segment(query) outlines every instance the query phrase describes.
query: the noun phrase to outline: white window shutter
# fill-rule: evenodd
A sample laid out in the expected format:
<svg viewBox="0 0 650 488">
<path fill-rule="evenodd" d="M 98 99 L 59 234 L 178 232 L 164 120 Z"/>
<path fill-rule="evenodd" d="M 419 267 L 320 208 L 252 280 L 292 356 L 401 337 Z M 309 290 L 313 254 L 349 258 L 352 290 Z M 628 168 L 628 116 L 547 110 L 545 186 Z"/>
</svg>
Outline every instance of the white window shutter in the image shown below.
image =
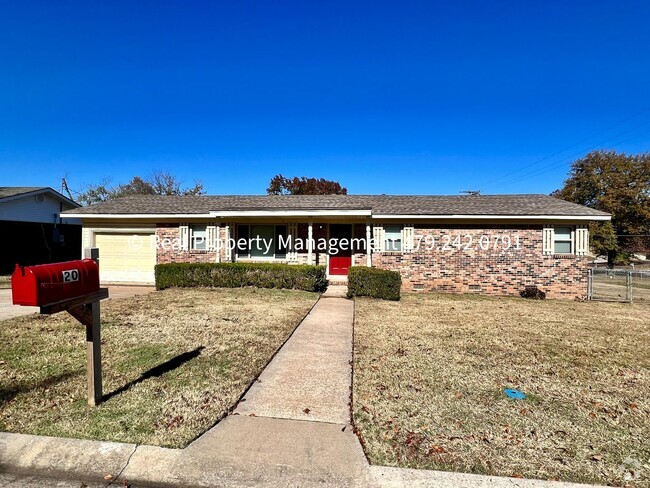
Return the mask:
<svg viewBox="0 0 650 488">
<path fill-rule="evenodd" d="M 384 237 L 384 231 L 383 226 L 375 224 L 373 227 L 373 251 L 378 252 L 383 252 L 385 248 Z"/>
<path fill-rule="evenodd" d="M 180 249 L 184 251 L 189 250 L 189 226 L 186 224 L 180 224 L 179 227 L 179 241 Z"/>
<path fill-rule="evenodd" d="M 229 262 L 233 260 L 232 259 L 233 247 L 230 242 L 231 236 L 232 235 L 234 239 L 233 224 L 229 223 L 224 225 L 225 234 L 224 238 L 226 243 L 225 252 L 225 262 Z"/>
<path fill-rule="evenodd" d="M 221 261 L 221 251 L 223 244 L 221 238 L 221 226 L 222 225 L 218 224 L 215 227 L 215 241 L 216 261 L 217 263 Z"/>
<path fill-rule="evenodd" d="M 587 225 L 580 225 L 576 227 L 575 236 L 575 249 L 576 255 L 585 256 L 589 251 L 589 231 Z"/>
<path fill-rule="evenodd" d="M 404 252 L 412 252 L 414 248 L 414 227 L 411 225 L 405 225 L 402 230 L 402 247 Z"/>
<path fill-rule="evenodd" d="M 207 241 L 206 246 L 206 250 L 210 251 L 214 251 L 216 248 L 216 226 L 212 225 L 208 225 L 206 228 L 206 239 Z"/>
<path fill-rule="evenodd" d="M 542 231 L 543 251 L 543 255 L 552 255 L 554 252 L 554 230 L 553 226 L 545 226 Z"/>
</svg>

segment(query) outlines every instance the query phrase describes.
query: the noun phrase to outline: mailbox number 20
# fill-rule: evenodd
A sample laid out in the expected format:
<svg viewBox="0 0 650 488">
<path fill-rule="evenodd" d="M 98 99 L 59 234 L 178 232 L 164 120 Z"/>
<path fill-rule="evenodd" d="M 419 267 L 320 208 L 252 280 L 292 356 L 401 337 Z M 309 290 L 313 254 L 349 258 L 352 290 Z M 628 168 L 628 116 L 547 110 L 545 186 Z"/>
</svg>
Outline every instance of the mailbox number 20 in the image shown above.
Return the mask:
<svg viewBox="0 0 650 488">
<path fill-rule="evenodd" d="M 62 278 L 64 283 L 73 282 L 79 281 L 79 271 L 76 269 L 71 269 L 73 270 L 68 270 L 62 271 Z"/>
</svg>

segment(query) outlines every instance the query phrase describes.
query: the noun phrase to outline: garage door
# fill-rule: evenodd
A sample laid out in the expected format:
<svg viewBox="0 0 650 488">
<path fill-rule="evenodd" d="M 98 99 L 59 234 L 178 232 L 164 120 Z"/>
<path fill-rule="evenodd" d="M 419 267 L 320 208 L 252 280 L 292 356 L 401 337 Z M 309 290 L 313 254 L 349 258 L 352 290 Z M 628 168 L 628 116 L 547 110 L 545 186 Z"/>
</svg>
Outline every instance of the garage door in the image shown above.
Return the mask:
<svg viewBox="0 0 650 488">
<path fill-rule="evenodd" d="M 156 260 L 155 246 L 152 246 L 151 234 L 140 233 L 136 234 L 95 233 L 95 246 L 99 249 L 100 267 L 100 281 L 104 283 L 154 283 L 154 268 Z"/>
</svg>

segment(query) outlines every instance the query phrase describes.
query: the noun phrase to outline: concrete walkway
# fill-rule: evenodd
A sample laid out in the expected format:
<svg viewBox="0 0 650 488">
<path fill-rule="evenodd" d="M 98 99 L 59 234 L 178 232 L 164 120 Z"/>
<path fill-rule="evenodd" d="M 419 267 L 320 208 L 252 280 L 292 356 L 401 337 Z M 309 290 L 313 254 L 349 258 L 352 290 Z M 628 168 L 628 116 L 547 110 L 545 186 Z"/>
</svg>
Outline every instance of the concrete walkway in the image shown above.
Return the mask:
<svg viewBox="0 0 650 488">
<path fill-rule="evenodd" d="M 235 410 L 235 414 L 335 423 L 344 426 L 350 422 L 350 401 L 352 346 L 352 330 L 354 302 L 343 298 L 321 298 L 288 341 L 264 371 Z"/>
<path fill-rule="evenodd" d="M 335 289 L 322 297 L 244 397 L 234 412 L 183 450 L 128 444 L 0 433 L 0 472 L 16 486 L 39 486 L 31 477 L 55 478 L 93 485 L 110 475 L 110 486 L 121 486 L 124 481 L 132 486 L 215 487 L 284 486 L 317 487 L 375 487 L 544 488 L 576 487 L 584 485 L 444 472 L 370 466 L 351 427 L 349 406 L 351 381 L 353 302 L 340 297 L 343 291 Z"/>
</svg>

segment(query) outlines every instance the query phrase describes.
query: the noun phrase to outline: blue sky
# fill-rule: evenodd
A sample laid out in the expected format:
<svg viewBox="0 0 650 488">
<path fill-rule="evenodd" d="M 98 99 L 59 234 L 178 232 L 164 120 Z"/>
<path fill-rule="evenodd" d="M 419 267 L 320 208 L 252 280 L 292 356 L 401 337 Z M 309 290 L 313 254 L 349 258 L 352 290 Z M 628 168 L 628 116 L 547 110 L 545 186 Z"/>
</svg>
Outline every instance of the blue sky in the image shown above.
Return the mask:
<svg viewBox="0 0 650 488">
<path fill-rule="evenodd" d="M 592 148 L 610 148 L 630 152 L 645 152 L 650 148 L 650 28 L 650 3 L 642 1 L 526 2 L 348 2 L 198 2 L 55 2 L 3 1 L 0 17 L 0 185 L 46 185 L 58 188 L 63 175 L 74 190 L 108 176 L 116 183 L 157 170 L 172 172 L 188 183 L 200 178 L 209 194 L 262 193 L 274 174 L 315 176 L 338 180 L 352 193 L 453 194 L 470 188 L 489 193 L 549 192 L 561 185 L 571 161 Z"/>
</svg>

